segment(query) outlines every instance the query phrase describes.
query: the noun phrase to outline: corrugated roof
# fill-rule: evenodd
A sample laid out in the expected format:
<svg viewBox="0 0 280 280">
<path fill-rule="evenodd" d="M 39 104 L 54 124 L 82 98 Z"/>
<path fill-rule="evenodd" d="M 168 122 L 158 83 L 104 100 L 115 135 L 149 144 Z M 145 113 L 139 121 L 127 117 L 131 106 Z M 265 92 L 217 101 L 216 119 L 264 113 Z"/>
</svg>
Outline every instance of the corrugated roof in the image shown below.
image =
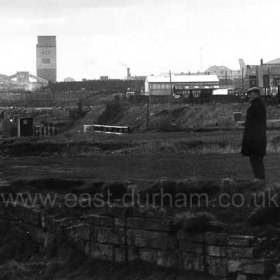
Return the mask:
<svg viewBox="0 0 280 280">
<path fill-rule="evenodd" d="M 264 63 L 267 64 L 280 64 L 280 58 L 276 58 L 278 59 L 275 59 L 271 61 Z"/>
<path fill-rule="evenodd" d="M 219 82 L 217 75 L 171 75 L 171 81 L 172 83 L 195 82 Z M 148 82 L 157 83 L 162 83 L 166 82 L 166 83 L 170 82 L 170 77 L 169 75 L 167 76 L 149 76 L 146 78 Z"/>
</svg>

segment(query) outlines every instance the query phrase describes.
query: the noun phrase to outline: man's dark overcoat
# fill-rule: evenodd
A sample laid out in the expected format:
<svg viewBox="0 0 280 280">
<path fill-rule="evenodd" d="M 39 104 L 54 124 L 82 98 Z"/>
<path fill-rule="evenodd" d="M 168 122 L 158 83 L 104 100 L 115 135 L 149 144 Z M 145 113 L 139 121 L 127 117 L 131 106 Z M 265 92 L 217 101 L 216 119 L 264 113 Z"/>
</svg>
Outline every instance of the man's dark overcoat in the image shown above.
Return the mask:
<svg viewBox="0 0 280 280">
<path fill-rule="evenodd" d="M 246 118 L 244 131 L 243 136 L 242 148 L 241 153 L 245 156 L 264 156 L 266 153 L 266 146 L 267 142 L 266 135 L 266 111 L 265 106 L 262 101 L 260 97 L 253 99 L 250 107 L 248 108 Z"/>
</svg>

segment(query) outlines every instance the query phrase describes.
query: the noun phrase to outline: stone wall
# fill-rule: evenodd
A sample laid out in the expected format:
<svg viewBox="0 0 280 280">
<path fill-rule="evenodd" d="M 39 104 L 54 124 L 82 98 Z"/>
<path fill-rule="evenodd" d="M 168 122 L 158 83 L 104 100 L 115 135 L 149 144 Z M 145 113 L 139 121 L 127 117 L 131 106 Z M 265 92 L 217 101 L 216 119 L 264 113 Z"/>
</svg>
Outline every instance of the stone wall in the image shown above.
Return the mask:
<svg viewBox="0 0 280 280">
<path fill-rule="evenodd" d="M 25 228 L 43 249 L 58 235 L 69 239 L 89 257 L 118 262 L 128 262 L 136 259 L 162 266 L 188 271 L 200 271 L 208 273 L 221 279 L 236 279 L 241 280 L 252 279 L 256 280 L 261 279 L 280 279 L 275 273 L 276 269 L 273 257 L 265 252 L 262 245 L 265 239 L 256 238 L 252 236 L 241 236 L 233 235 L 223 232 L 194 232 L 183 229 L 175 230 L 172 225 L 172 218 L 164 213 L 147 213 L 136 209 L 116 207 L 107 208 L 98 213 L 91 213 L 74 218 L 69 215 L 55 215 L 38 208 L 27 208 L 20 205 L 8 207 L 0 204 L 0 218 L 9 220 L 17 225 Z"/>
</svg>

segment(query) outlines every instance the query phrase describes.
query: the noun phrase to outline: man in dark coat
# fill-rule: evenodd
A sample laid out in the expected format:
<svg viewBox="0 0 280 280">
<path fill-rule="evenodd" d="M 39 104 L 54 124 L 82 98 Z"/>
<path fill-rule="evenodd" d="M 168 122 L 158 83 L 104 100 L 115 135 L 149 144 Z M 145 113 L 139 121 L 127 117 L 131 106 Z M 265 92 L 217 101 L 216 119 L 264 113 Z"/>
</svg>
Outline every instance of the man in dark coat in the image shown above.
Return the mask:
<svg viewBox="0 0 280 280">
<path fill-rule="evenodd" d="M 265 177 L 265 173 L 263 159 L 266 153 L 266 146 L 267 142 L 266 135 L 266 109 L 260 97 L 260 88 L 255 87 L 248 90 L 248 94 L 249 100 L 251 104 L 247 111 L 244 131 L 243 136 L 242 149 L 241 153 L 245 156 L 249 157 L 252 169 L 255 177 L 264 181 Z"/>
</svg>

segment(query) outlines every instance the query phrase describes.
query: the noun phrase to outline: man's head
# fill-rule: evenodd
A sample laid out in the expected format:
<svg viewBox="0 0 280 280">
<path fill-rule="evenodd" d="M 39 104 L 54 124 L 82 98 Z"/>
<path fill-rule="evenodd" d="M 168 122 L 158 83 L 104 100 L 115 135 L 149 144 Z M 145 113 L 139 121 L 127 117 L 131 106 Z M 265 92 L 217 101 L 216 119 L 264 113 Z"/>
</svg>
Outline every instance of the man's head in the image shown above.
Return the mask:
<svg viewBox="0 0 280 280">
<path fill-rule="evenodd" d="M 259 97 L 260 97 L 260 89 L 257 87 L 252 87 L 254 88 L 250 88 L 247 92 L 248 98 L 249 96 L 249 101 L 251 101 Z"/>
</svg>

